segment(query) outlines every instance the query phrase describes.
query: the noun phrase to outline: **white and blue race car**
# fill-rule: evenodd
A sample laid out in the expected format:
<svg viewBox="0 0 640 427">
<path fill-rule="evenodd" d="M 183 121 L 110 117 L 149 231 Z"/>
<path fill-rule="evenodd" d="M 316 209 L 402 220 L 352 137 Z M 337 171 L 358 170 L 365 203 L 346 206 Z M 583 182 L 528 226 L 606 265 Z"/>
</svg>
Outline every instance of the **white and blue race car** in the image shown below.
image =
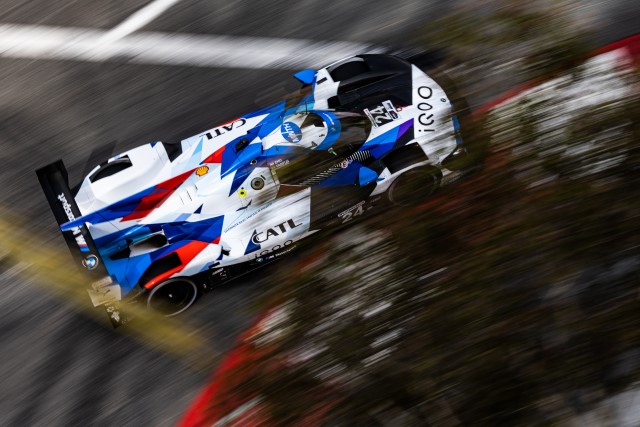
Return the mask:
<svg viewBox="0 0 640 427">
<path fill-rule="evenodd" d="M 439 85 L 416 66 L 394 55 L 371 54 L 351 57 L 316 71 L 307 69 L 294 75 L 304 86 L 288 100 L 254 112 L 176 143 L 152 142 L 116 156 L 94 168 L 72 192 L 62 160 L 36 171 L 42 186 L 71 251 L 88 278 L 88 290 L 94 305 L 106 307 L 115 325 L 123 318 L 116 309 L 120 300 L 143 300 L 147 306 L 171 317 L 188 309 L 202 292 L 272 260 L 293 249 L 300 240 L 320 230 L 359 216 L 375 201 L 405 206 L 426 199 L 452 174 L 458 173 L 452 165 L 464 152 L 449 97 Z"/>
</svg>

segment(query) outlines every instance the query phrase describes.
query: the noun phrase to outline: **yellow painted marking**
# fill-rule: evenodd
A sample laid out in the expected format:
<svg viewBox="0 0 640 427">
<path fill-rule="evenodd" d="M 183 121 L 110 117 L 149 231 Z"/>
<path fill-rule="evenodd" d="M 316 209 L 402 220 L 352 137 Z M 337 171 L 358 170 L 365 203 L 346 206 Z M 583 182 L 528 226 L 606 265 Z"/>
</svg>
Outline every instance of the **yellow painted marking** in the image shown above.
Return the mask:
<svg viewBox="0 0 640 427">
<path fill-rule="evenodd" d="M 28 267 L 20 269 L 18 274 L 27 276 L 35 282 L 56 294 L 65 302 L 93 317 L 99 322 L 110 328 L 110 324 L 102 307 L 94 308 L 87 292 L 89 285 L 88 281 L 79 271 L 68 252 L 43 244 L 41 237 L 25 231 L 16 217 L 3 210 L 0 213 L 0 257 L 15 260 L 17 265 L 27 262 Z M 208 346 L 205 340 L 189 325 L 174 318 L 168 319 L 150 310 L 141 304 L 122 303 L 121 308 L 132 321 L 113 332 L 128 334 L 150 347 L 183 359 L 191 368 L 199 370 L 209 370 L 220 355 Z"/>
</svg>

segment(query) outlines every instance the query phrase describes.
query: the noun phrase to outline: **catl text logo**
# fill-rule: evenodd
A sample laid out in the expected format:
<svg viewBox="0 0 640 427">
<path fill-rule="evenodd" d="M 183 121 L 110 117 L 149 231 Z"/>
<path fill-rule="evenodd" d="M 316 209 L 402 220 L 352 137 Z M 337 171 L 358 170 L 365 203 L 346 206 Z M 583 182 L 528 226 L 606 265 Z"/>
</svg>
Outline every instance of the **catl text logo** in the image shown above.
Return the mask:
<svg viewBox="0 0 640 427">
<path fill-rule="evenodd" d="M 257 233 L 252 236 L 251 241 L 255 244 L 260 244 L 267 241 L 270 237 L 274 236 L 278 236 L 282 233 L 284 233 L 288 230 L 291 230 L 301 225 L 302 224 L 296 224 L 293 219 L 290 219 L 277 225 L 262 232 Z"/>
<path fill-rule="evenodd" d="M 246 120 L 241 118 L 230 123 L 216 128 L 209 132 L 205 133 L 206 138 L 209 140 L 217 137 L 227 132 L 234 130 L 243 126 L 246 124 Z"/>
</svg>

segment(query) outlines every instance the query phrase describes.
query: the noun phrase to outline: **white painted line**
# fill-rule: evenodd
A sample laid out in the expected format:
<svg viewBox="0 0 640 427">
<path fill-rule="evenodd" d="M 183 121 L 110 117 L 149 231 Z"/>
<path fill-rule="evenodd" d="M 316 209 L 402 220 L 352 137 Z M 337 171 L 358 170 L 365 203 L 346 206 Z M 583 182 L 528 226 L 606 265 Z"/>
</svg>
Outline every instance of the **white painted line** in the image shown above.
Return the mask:
<svg viewBox="0 0 640 427">
<path fill-rule="evenodd" d="M 109 31 L 101 38 L 100 43 L 105 44 L 111 43 L 124 37 L 136 31 L 149 23 L 161 14 L 179 1 L 180 0 L 154 0 L 141 9 L 134 13 L 118 25 Z"/>
<path fill-rule="evenodd" d="M 155 64 L 209 67 L 263 69 L 289 69 L 318 68 L 336 60 L 363 52 L 378 52 L 381 50 L 366 44 L 347 42 L 317 42 L 312 40 L 296 39 L 242 37 L 146 32 L 134 33 L 106 44 L 101 43 L 108 31 L 78 28 L 0 24 L 0 57 L 86 61 L 99 62 L 110 60 L 144 64 Z"/>
</svg>

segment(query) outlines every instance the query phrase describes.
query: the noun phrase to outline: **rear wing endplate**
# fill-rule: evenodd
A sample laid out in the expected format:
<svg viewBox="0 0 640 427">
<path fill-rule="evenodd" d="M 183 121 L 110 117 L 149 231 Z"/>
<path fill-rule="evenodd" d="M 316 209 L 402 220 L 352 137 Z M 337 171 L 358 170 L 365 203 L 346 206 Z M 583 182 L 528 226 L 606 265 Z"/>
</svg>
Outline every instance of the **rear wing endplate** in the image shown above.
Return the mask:
<svg viewBox="0 0 640 427">
<path fill-rule="evenodd" d="M 66 231 L 61 231 L 65 240 L 76 263 L 89 284 L 87 289 L 94 305 L 104 307 L 113 326 L 116 327 L 126 323 L 126 319 L 119 308 L 119 301 L 121 297 L 120 286 L 113 281 L 106 268 L 86 225 L 82 225 Z M 80 217 L 80 212 L 68 183 L 68 174 L 61 159 L 36 171 L 39 181 L 59 226 Z"/>
</svg>

